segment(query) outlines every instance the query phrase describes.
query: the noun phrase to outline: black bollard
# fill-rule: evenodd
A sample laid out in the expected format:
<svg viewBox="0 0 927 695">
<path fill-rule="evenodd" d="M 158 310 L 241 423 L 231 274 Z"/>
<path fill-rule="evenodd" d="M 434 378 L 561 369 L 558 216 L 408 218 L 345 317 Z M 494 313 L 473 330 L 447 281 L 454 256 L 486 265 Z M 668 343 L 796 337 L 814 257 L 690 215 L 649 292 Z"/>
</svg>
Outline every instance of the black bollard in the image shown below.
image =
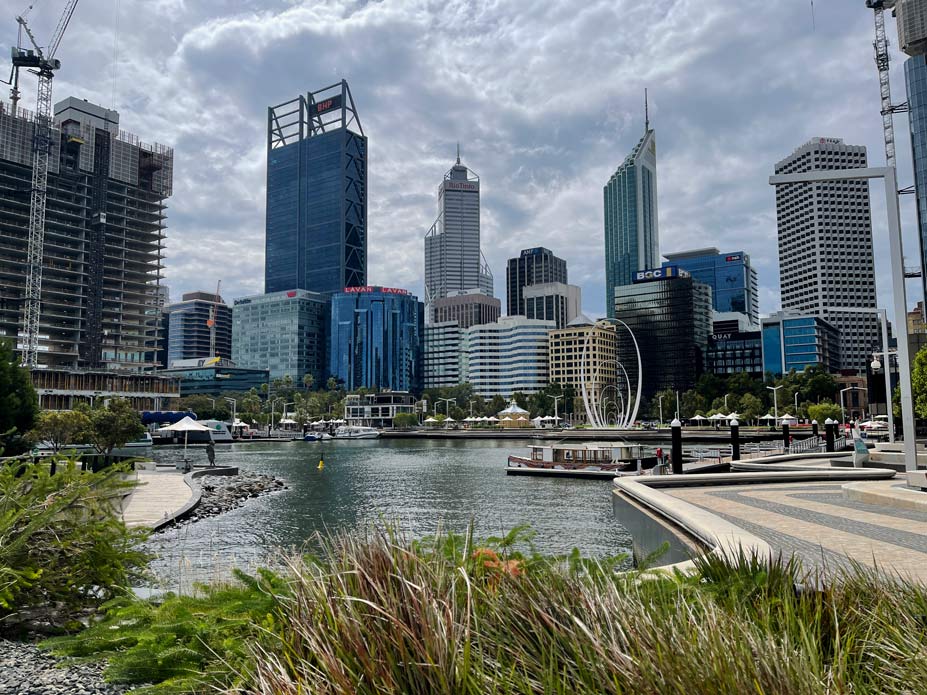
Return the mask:
<svg viewBox="0 0 927 695">
<path fill-rule="evenodd" d="M 784 453 L 788 453 L 790 442 L 789 428 L 788 424 L 783 424 L 782 427 L 783 438 L 784 448 Z"/>
<path fill-rule="evenodd" d="M 812 420 L 812 433 L 813 437 L 818 437 L 819 435 L 819 426 L 817 420 Z"/>
<path fill-rule="evenodd" d="M 836 425 L 829 417 L 825 422 L 825 433 L 826 451 L 831 453 L 835 451 L 835 433 Z"/>
<path fill-rule="evenodd" d="M 739 422 L 734 418 L 730 423 L 731 442 L 732 452 L 732 461 L 740 461 L 740 456 L 739 427 Z"/>
<path fill-rule="evenodd" d="M 672 471 L 675 474 L 683 474 L 682 436 L 682 432 L 681 423 L 678 419 L 674 419 L 671 424 L 672 440 L 671 449 Z"/>
</svg>

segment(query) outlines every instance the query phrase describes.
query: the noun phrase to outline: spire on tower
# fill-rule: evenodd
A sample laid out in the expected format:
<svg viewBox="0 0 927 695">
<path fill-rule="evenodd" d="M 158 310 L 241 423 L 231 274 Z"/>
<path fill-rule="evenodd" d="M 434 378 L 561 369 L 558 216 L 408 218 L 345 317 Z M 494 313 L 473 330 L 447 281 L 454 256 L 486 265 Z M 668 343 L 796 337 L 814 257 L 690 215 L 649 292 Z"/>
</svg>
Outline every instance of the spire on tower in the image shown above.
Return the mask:
<svg viewBox="0 0 927 695">
<path fill-rule="evenodd" d="M 460 145 L 458 140 L 457 145 L 457 153 L 456 164 L 459 165 L 461 164 L 460 159 Z"/>
<path fill-rule="evenodd" d="M 645 89 L 645 132 L 650 131 L 649 122 L 649 114 L 648 95 L 648 91 L 646 87 Z"/>
</svg>

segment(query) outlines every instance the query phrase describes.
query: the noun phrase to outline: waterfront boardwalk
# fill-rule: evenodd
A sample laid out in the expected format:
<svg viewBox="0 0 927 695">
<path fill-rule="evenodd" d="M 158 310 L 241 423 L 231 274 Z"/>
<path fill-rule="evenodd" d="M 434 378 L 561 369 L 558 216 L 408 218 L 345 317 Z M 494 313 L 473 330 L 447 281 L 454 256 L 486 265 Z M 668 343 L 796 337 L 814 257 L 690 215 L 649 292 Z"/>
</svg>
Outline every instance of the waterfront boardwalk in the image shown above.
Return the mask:
<svg viewBox="0 0 927 695">
<path fill-rule="evenodd" d="M 192 500 L 194 493 L 180 472 L 158 472 L 141 470 L 137 472 L 139 485 L 134 491 L 123 512 L 123 518 L 127 526 L 147 526 L 152 527 L 166 517 L 170 517 Z"/>
<path fill-rule="evenodd" d="M 705 486 L 662 490 L 665 494 L 704 509 L 767 542 L 775 551 L 787 556 L 797 554 L 806 569 L 838 570 L 847 567 L 851 561 L 905 577 L 927 582 L 927 503 L 919 504 L 910 497 L 925 494 L 909 490 L 902 479 L 847 484 L 836 481 L 815 481 L 787 483 Z"/>
</svg>

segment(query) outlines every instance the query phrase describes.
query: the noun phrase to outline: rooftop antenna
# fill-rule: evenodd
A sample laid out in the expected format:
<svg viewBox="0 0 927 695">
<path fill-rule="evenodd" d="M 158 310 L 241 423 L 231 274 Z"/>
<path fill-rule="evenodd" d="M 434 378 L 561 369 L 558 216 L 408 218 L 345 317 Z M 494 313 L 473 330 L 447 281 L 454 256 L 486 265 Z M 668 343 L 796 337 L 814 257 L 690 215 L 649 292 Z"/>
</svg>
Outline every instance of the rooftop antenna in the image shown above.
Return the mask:
<svg viewBox="0 0 927 695">
<path fill-rule="evenodd" d="M 810 4 L 811 6 L 811 10 L 812 28 L 813 32 L 814 32 L 816 28 L 815 23 L 814 2 L 815 1 L 811 0 Z"/>
<path fill-rule="evenodd" d="M 460 149 L 459 140 L 457 143 L 457 153 L 456 164 L 459 165 L 461 164 L 460 159 Z"/>
<path fill-rule="evenodd" d="M 649 116 L 648 95 L 648 91 L 645 87 L 645 132 L 650 131 L 649 124 Z"/>
</svg>

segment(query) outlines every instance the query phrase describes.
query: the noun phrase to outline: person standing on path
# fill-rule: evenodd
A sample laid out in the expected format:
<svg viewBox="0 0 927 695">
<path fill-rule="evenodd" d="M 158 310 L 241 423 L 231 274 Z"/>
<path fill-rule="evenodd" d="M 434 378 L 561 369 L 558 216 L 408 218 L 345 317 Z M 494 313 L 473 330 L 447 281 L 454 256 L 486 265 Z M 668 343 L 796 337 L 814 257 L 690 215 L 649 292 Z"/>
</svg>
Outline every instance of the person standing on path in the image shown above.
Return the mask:
<svg viewBox="0 0 927 695">
<path fill-rule="evenodd" d="M 214 443 L 211 439 L 206 446 L 206 452 L 210 467 L 215 467 L 215 448 Z"/>
</svg>

